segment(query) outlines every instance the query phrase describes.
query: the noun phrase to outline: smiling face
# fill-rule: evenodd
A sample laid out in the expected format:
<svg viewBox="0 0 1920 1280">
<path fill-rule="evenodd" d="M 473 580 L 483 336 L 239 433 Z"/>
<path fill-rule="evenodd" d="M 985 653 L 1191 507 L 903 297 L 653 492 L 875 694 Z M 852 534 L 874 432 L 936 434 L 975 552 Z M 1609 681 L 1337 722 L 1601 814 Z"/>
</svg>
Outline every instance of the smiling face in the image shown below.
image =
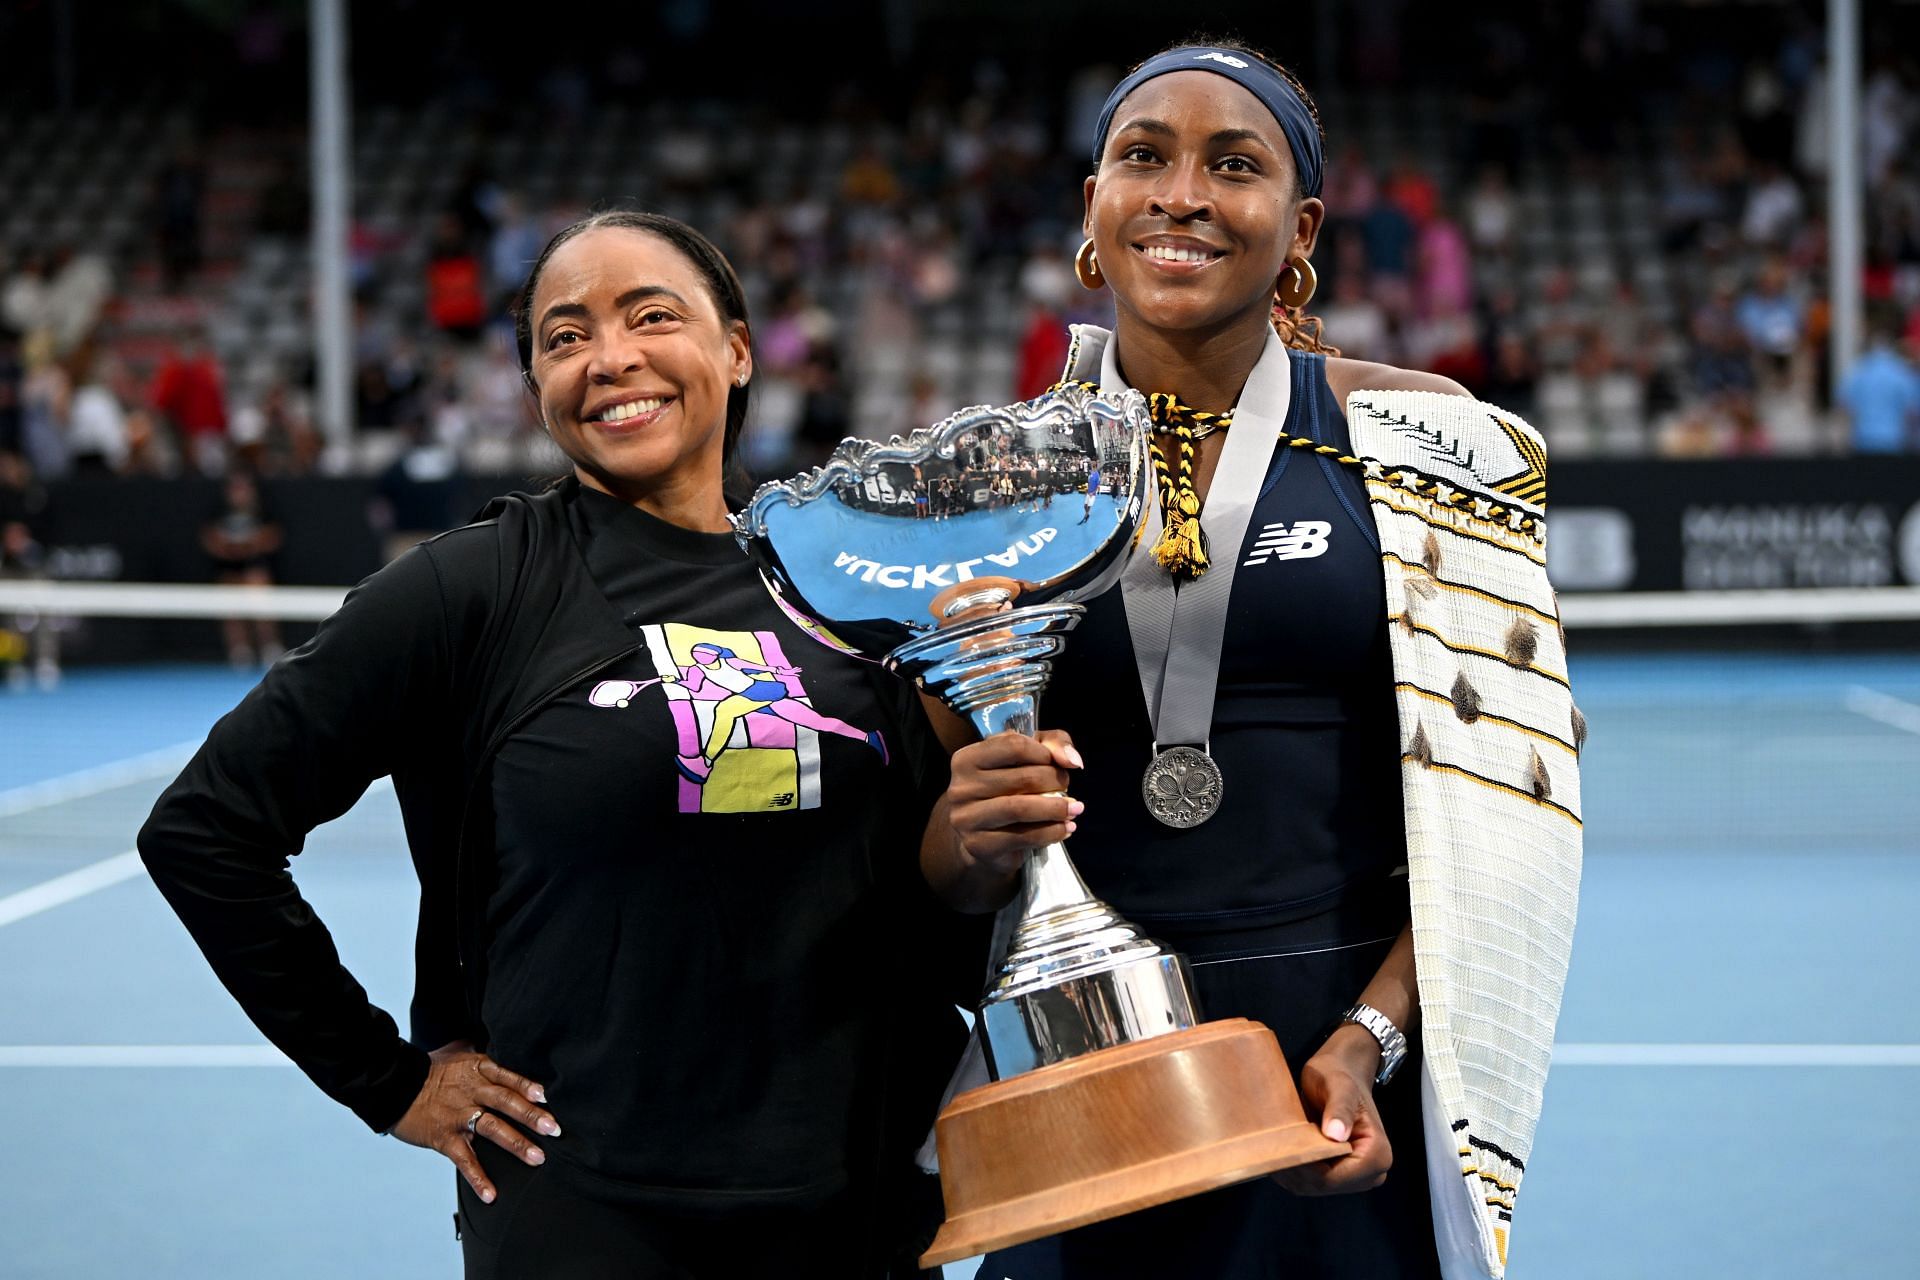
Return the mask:
<svg viewBox="0 0 1920 1280">
<path fill-rule="evenodd" d="M 635 503 L 662 492 L 720 491 L 728 395 L 733 385 L 751 371 L 747 327 L 725 319 L 697 267 L 669 242 L 645 231 L 602 226 L 581 233 L 554 250 L 540 271 L 533 298 L 530 375 L 547 429 L 586 485 Z"/>
<path fill-rule="evenodd" d="M 1267 322 L 1277 279 L 1291 257 L 1310 256 L 1323 213 L 1320 200 L 1300 197 L 1293 157 L 1277 120 L 1253 94 L 1225 77 L 1202 71 L 1181 71 L 1153 77 L 1125 98 L 1114 115 L 1097 173 L 1086 181 L 1085 234 L 1093 240 L 1101 274 L 1113 292 L 1122 327 L 1139 324 L 1162 331 L 1208 331 Z"/>
</svg>

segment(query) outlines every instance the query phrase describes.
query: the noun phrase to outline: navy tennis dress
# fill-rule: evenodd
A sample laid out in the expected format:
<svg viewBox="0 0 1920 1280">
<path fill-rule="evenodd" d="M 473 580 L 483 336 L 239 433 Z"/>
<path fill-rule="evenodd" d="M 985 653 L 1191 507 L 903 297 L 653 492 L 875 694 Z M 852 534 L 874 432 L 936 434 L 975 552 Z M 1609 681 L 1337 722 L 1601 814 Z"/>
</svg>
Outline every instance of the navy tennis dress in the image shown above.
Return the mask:
<svg viewBox="0 0 1920 1280">
<path fill-rule="evenodd" d="M 1138 788 L 1153 741 L 1119 590 L 1095 600 L 1053 677 L 1039 720 L 1070 732 L 1087 765 L 1072 785 L 1087 806 L 1072 844 L 1073 859 L 1094 892 L 1191 960 L 1204 1018 L 1249 1017 L 1273 1029 L 1295 1075 L 1371 979 L 1409 918 L 1398 742 L 1378 542 L 1359 475 L 1330 459 L 1284 447 L 1273 457 L 1234 569 L 1210 749 L 1225 776 L 1222 807 L 1210 821 L 1188 831 L 1162 826 L 1147 813 Z M 1377 1190 L 1345 1196 L 1297 1198 L 1265 1178 L 993 1254 L 978 1273 L 983 1280 L 1265 1280 L 1375 1280 L 1437 1276 L 1420 1117 L 1420 1059 L 1416 1039 L 1395 1081 L 1374 1090 L 1394 1156 L 1388 1180 Z M 1345 419 L 1326 382 L 1324 357 L 1294 351 L 1287 432 L 1351 451 Z"/>
</svg>

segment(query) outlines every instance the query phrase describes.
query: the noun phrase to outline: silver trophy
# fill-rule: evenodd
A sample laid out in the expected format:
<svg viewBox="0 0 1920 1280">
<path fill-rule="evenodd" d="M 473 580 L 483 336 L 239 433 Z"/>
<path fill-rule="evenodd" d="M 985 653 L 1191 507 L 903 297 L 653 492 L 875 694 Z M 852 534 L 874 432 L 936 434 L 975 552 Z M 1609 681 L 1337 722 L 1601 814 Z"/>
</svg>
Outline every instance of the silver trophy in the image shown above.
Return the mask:
<svg viewBox="0 0 1920 1280">
<path fill-rule="evenodd" d="M 1136 539 L 1153 479 L 1146 448 L 1151 425 L 1144 396 L 1132 391 L 1112 397 L 1070 387 L 1019 405 L 969 408 L 901 440 L 845 440 L 825 465 L 792 480 L 762 485 L 734 527 L 784 611 L 818 640 L 901 674 L 969 720 L 982 737 L 1005 730 L 1034 733 L 1039 697 L 1086 601 L 1115 584 Z M 1195 1002 L 1185 962 L 1090 894 L 1060 843 L 1036 849 L 1028 860 L 1004 950 L 982 1002 L 983 1039 L 995 1079 L 1196 1024 Z"/>
<path fill-rule="evenodd" d="M 1150 421 L 1144 396 L 1065 388 L 1019 405 L 971 408 L 900 440 L 845 440 L 825 465 L 789 481 L 763 485 L 733 523 L 774 597 L 793 620 L 821 642 L 904 675 L 968 720 L 980 734 L 1035 731 L 1038 699 L 1088 599 L 1116 584 L 1139 535 L 1153 479 L 1147 456 Z M 1185 959 L 1142 933 L 1089 892 L 1060 843 L 1032 851 L 1017 896 L 997 921 L 993 969 L 979 1011 L 991 1082 L 953 1097 L 936 1125 L 947 1220 L 920 1263 L 929 1267 L 1343 1152 L 1307 1122 L 1273 1033 L 1242 1018 L 1201 1025 Z"/>
</svg>

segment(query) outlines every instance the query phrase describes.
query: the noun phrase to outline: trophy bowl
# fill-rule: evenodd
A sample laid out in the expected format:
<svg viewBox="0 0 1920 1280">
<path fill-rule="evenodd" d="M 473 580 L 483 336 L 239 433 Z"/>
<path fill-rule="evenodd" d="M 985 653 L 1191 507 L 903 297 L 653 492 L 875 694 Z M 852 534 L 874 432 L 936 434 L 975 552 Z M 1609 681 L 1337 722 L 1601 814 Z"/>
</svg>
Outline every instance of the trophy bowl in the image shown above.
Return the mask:
<svg viewBox="0 0 1920 1280">
<path fill-rule="evenodd" d="M 1146 398 L 1069 386 L 1017 405 L 968 408 L 902 439 L 844 441 L 825 464 L 790 480 L 762 485 L 733 526 L 782 611 L 819 642 L 897 672 L 968 720 L 979 734 L 1035 731 L 1039 698 L 1087 599 L 1114 586 L 1139 538 L 1152 485 Z M 1346 1151 L 1307 1122 L 1273 1033 L 1244 1018 L 1201 1024 L 1185 959 L 1141 932 L 1089 892 L 1060 843 L 1034 850 L 996 927 L 994 964 L 980 1005 L 978 1035 L 994 1082 L 957 1095 L 935 1125 L 947 1220 L 921 1264 L 934 1266 Z"/>
</svg>

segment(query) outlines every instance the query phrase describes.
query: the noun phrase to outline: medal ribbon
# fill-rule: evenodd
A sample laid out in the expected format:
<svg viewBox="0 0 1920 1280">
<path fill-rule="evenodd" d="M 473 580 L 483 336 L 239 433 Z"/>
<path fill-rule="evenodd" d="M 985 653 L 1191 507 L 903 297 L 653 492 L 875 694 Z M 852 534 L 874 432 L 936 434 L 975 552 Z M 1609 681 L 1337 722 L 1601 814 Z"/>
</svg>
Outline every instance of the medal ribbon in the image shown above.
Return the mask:
<svg viewBox="0 0 1920 1280">
<path fill-rule="evenodd" d="M 1225 560 L 1182 582 L 1153 555 L 1134 554 L 1123 573 L 1121 588 L 1144 699 L 1157 746 L 1184 745 L 1203 747 L 1210 738 L 1227 609 L 1244 536 L 1274 452 L 1279 446 L 1290 403 L 1291 375 L 1288 350 L 1275 333 L 1268 335 L 1266 347 L 1244 386 L 1205 504 L 1195 520 L 1205 543 L 1222 550 Z M 1112 341 L 1102 354 L 1102 386 L 1107 390 L 1124 390 Z M 1149 509 L 1144 537 L 1157 547 L 1166 523 L 1157 507 Z"/>
</svg>

